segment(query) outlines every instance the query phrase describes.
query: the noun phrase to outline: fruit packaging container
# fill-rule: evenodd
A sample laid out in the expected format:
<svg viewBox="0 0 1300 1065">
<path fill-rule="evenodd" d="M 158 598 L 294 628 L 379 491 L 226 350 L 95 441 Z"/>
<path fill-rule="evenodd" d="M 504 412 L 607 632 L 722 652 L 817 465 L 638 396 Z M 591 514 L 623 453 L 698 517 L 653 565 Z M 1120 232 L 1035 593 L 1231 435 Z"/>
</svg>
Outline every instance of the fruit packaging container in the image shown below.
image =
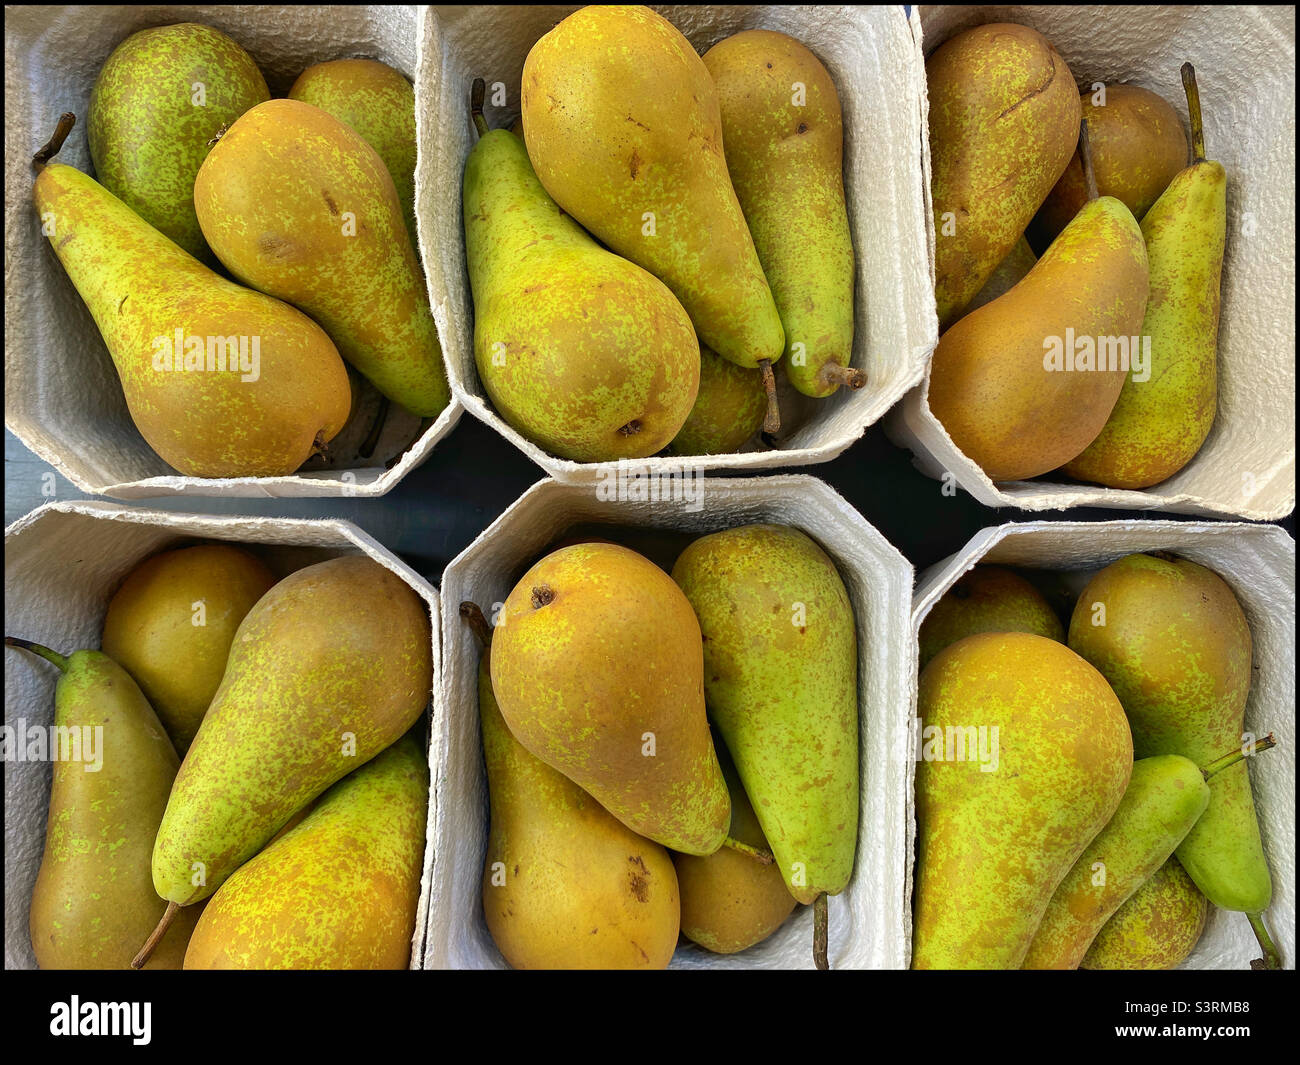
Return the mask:
<svg viewBox="0 0 1300 1065">
<path fill-rule="evenodd" d="M 431 752 L 435 798 L 429 836 L 435 871 L 426 921 L 424 968 L 505 968 L 483 919 L 480 882 L 488 833 L 488 802 L 480 738 L 477 696 L 478 643 L 457 615 L 459 602 L 473 599 L 490 616 L 529 566 L 556 541 L 574 532 L 619 540 L 668 569 L 689 540 L 706 533 L 761 521 L 796 526 L 818 541 L 836 563 L 852 603 L 857 625 L 861 768 L 860 828 L 854 873 L 846 892 L 829 900 L 829 957 L 832 968 L 902 968 L 907 956 L 906 825 L 908 707 L 914 702 L 916 641 L 908 622 L 912 570 L 905 558 L 829 487 L 811 476 L 785 475 L 756 479 L 689 479 L 698 496 L 682 501 L 601 501 L 588 487 L 545 480 L 529 490 L 446 568 L 442 585 L 445 662 L 437 696 Z M 690 945 L 678 947 L 673 968 L 812 968 L 812 911 L 802 907 L 769 939 L 735 956 L 715 955 Z"/>
<path fill-rule="evenodd" d="M 416 6 L 363 5 L 354 7 L 279 6 L 50 6 L 12 10 L 6 18 L 6 256 L 11 283 L 6 314 L 6 425 L 33 451 L 84 492 L 125 499 L 167 495 L 270 497 L 381 496 L 424 460 L 462 414 L 456 398 L 422 433 L 417 417 L 392 408 L 371 460 L 357 455 L 377 407 L 378 395 L 365 381 L 356 389 L 353 419 L 331 444 L 332 461 L 312 460 L 296 474 L 281 477 L 202 479 L 179 475 L 152 451 L 133 424 L 113 364 L 90 314 L 43 237 L 31 201 L 31 156 L 50 136 L 60 112 L 73 111 L 78 121 L 58 160 L 91 172 L 84 120 L 96 74 L 112 50 L 131 33 L 150 27 L 195 20 L 225 32 L 250 52 L 264 74 L 273 96 L 283 96 L 299 73 L 312 64 L 341 57 L 363 56 L 384 61 L 410 77 L 421 93 L 421 13 Z M 431 246 L 421 253 L 427 266 Z"/>
<path fill-rule="evenodd" d="M 828 461 L 850 446 L 921 378 L 937 337 L 931 278 L 926 267 L 930 234 L 928 182 L 922 177 L 923 85 L 917 18 L 900 6 L 656 6 L 702 53 L 720 39 L 745 29 L 762 28 L 787 32 L 811 48 L 833 76 L 842 105 L 845 143 L 844 179 L 857 268 L 853 365 L 867 373 L 868 382 L 858 393 L 842 389 L 828 399 L 811 400 L 783 387 L 780 395 L 783 423 L 781 448 L 702 457 L 640 459 L 647 468 L 758 470 Z M 494 411 L 478 378 L 473 353 L 473 314 L 462 235 L 461 174 L 476 137 L 468 114 L 471 82 L 481 76 L 489 86 L 485 114 L 490 126 L 508 126 L 520 115 L 520 75 L 530 47 L 575 7 L 542 5 L 512 8 L 440 5 L 425 9 L 417 105 L 422 150 L 416 204 L 432 295 L 454 394 L 470 413 L 492 426 L 556 479 L 567 482 L 593 482 L 617 463 L 578 463 L 556 458 L 523 438 Z M 495 85 L 503 86 L 505 105 L 493 106 Z"/>
<path fill-rule="evenodd" d="M 67 652 L 82 648 L 98 648 L 107 605 L 123 579 L 139 562 L 161 550 L 197 540 L 232 542 L 251 548 L 279 578 L 296 569 L 342 555 L 365 554 L 406 581 L 427 604 L 432 616 L 434 684 L 438 685 L 440 652 L 438 594 L 431 584 L 349 521 L 204 516 L 133 508 L 105 502 L 54 503 L 35 510 L 5 530 L 6 632 Z M 5 968 L 36 969 L 28 932 L 28 909 L 44 845 L 50 782 L 48 763 L 14 760 L 5 764 Z M 22 718 L 30 728 L 52 724 L 56 671 L 28 657 L 11 653 L 5 669 L 6 724 L 15 728 Z M 433 851 L 426 847 L 411 967 L 419 968 Z"/>
<path fill-rule="evenodd" d="M 1295 542 L 1280 528 L 1268 525 L 1130 520 L 1099 523 L 1043 521 L 1007 524 L 982 530 L 954 555 L 918 574 L 912 619 L 915 634 L 931 609 L 965 572 L 982 563 L 1062 573 L 1065 588 L 1076 597 L 1098 570 L 1131 553 L 1166 550 L 1212 570 L 1229 584 L 1245 612 L 1252 634 L 1253 678 L 1245 715 L 1245 728 L 1260 738 L 1272 731 L 1278 742 L 1277 750 L 1250 760 L 1249 769 L 1266 854 L 1273 879 L 1273 899 L 1265 919 L 1287 966 L 1295 967 L 1295 616 L 1294 612 Z M 1181 968 L 1210 969 L 1247 969 L 1260 952 L 1245 915 L 1212 908 L 1202 940 Z M 909 802 L 908 848 L 908 890 L 910 896 L 915 813 Z"/>
<path fill-rule="evenodd" d="M 1218 361 L 1218 415 L 1208 438 L 1192 462 L 1164 483 L 1137 492 L 1062 482 L 1051 473 L 1037 480 L 996 484 L 956 447 L 927 405 L 928 378 L 891 412 L 885 427 L 893 441 L 914 451 L 918 467 L 932 478 L 950 477 L 984 505 L 1040 510 L 1087 506 L 1276 520 L 1292 512 L 1295 500 L 1295 289 L 1293 256 L 1277 254 L 1278 242 L 1291 242 L 1294 229 L 1294 11 L 1258 7 L 970 6 L 936 5 L 919 8 L 925 54 L 959 31 L 989 21 L 1020 23 L 1038 30 L 1060 51 L 1078 85 L 1134 83 L 1160 94 L 1188 121 L 1179 71 L 1184 60 L 1195 63 L 1200 83 L 1208 158 L 1220 160 L 1227 171 L 1227 236 L 1223 266 Z M 927 128 L 924 156 L 927 188 L 930 164 Z"/>
</svg>

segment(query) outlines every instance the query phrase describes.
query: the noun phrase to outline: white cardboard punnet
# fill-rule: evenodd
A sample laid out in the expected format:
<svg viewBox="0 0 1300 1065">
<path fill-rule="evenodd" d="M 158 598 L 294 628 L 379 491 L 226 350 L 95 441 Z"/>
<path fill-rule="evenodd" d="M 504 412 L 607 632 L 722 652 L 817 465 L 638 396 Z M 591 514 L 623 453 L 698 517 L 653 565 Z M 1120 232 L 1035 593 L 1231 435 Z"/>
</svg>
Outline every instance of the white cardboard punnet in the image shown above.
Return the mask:
<svg viewBox="0 0 1300 1065">
<path fill-rule="evenodd" d="M 1007 524 L 982 530 L 955 555 L 926 569 L 918 576 L 912 621 L 915 636 L 930 609 L 964 573 L 981 563 L 1060 572 L 1077 595 L 1098 570 L 1131 553 L 1166 550 L 1211 569 L 1228 583 L 1245 611 L 1252 634 L 1254 678 L 1245 715 L 1245 728 L 1257 736 L 1275 733 L 1278 748 L 1250 760 L 1249 770 L 1275 893 L 1266 920 L 1287 968 L 1295 968 L 1295 605 L 1295 543 L 1282 529 L 1271 525 L 1128 520 L 1099 523 L 1046 521 Z M 1182 969 L 1247 969 L 1260 952 L 1245 916 L 1213 908 L 1199 944 Z M 915 820 L 914 804 L 909 804 L 908 889 L 910 898 Z"/>
<path fill-rule="evenodd" d="M 373 539 L 348 521 L 208 516 L 131 508 L 103 501 L 47 504 L 13 523 L 5 530 L 5 574 L 6 632 L 65 651 L 99 647 L 106 606 L 124 578 L 139 562 L 163 549 L 196 539 L 234 542 L 252 548 L 278 578 L 304 566 L 342 555 L 365 554 L 406 581 L 427 604 L 431 615 L 434 688 L 440 673 L 439 595 L 431 584 Z M 36 968 L 28 931 L 28 909 L 44 845 L 50 786 L 50 765 L 15 761 L 5 766 L 5 968 Z M 45 727 L 52 721 L 56 671 L 18 651 L 5 651 L 5 723 L 13 728 L 18 719 Z M 411 968 L 421 968 L 427 895 L 431 881 L 433 851 L 426 840 L 416 929 L 412 940 Z"/>
<path fill-rule="evenodd" d="M 914 699 L 916 644 L 909 622 L 911 565 L 826 484 L 808 476 L 776 476 L 757 479 L 694 479 L 687 484 L 703 491 L 697 502 L 602 499 L 590 487 L 543 481 L 529 490 L 447 567 L 443 577 L 445 669 L 439 684 L 431 749 L 436 795 L 430 839 L 435 872 L 426 925 L 424 968 L 502 968 L 505 964 L 489 934 L 482 913 L 480 882 L 489 823 L 477 704 L 477 670 L 481 650 L 457 614 L 460 601 L 474 600 L 491 616 L 526 568 L 568 529 L 587 524 L 626 526 L 599 534 L 617 539 L 633 530 L 683 534 L 681 546 L 693 536 L 759 521 L 797 526 L 818 541 L 836 563 L 852 601 L 858 632 L 862 788 L 857 858 L 848 890 L 830 900 L 830 961 L 833 968 L 902 968 L 910 936 L 906 878 L 907 712 Z M 770 939 L 736 956 L 713 955 L 690 945 L 679 948 L 671 965 L 678 968 L 811 968 L 812 909 L 802 908 Z"/>
<path fill-rule="evenodd" d="M 784 387 L 780 395 L 784 423 L 781 448 L 717 456 L 645 460 L 650 468 L 763 469 L 827 461 L 843 451 L 920 379 L 937 338 L 932 286 L 926 267 L 930 228 L 928 181 L 922 178 L 923 115 L 919 23 L 899 6 L 656 6 L 702 53 L 719 40 L 744 29 L 763 28 L 786 32 L 812 48 L 834 77 L 842 104 L 845 135 L 845 186 L 857 264 L 853 365 L 867 372 L 868 384 L 856 394 L 842 389 L 826 400 L 809 400 Z M 513 7 L 506 18 L 499 6 L 436 6 L 426 9 L 419 120 L 422 148 L 418 206 L 433 295 L 453 390 L 469 412 L 497 430 L 558 480 L 587 483 L 616 468 L 616 463 L 576 463 L 551 456 L 513 430 L 493 409 L 479 380 L 473 353 L 473 309 L 466 270 L 461 209 L 461 174 L 475 138 L 469 115 L 470 85 L 479 76 L 489 85 L 486 118 L 491 126 L 509 125 L 519 114 L 520 74 L 530 46 L 573 10 L 572 4 Z M 494 88 L 503 85 L 506 105 L 493 107 Z"/>
<path fill-rule="evenodd" d="M 424 433 L 416 417 L 392 407 L 372 459 L 356 457 L 378 405 L 378 393 L 360 378 L 353 418 L 331 445 L 331 462 L 313 458 L 299 473 L 283 477 L 199 479 L 180 475 L 153 452 L 132 423 L 115 369 L 92 318 L 43 236 L 31 202 L 31 155 L 48 139 L 60 112 L 73 111 L 78 121 L 58 160 L 92 172 L 84 125 L 92 84 L 109 53 L 131 33 L 149 27 L 195 20 L 227 33 L 249 51 L 266 77 L 273 96 L 285 94 L 298 74 L 315 62 L 360 55 L 389 63 L 412 79 L 419 97 L 425 37 L 417 6 L 172 5 L 168 6 L 66 6 L 12 8 L 5 19 L 6 424 L 25 444 L 83 491 L 124 499 L 170 495 L 267 497 L 382 496 L 423 460 L 460 417 L 461 407 L 456 397 Z M 421 181 L 436 180 L 426 167 L 417 172 L 417 203 Z M 432 250 L 423 239 L 420 251 L 425 264 L 432 262 Z M 383 461 L 401 455 L 390 470 Z M 417 128 L 422 146 L 428 136 Z"/>
<path fill-rule="evenodd" d="M 1024 24 L 1042 32 L 1060 51 L 1080 87 L 1121 82 L 1145 86 L 1170 102 L 1186 122 L 1186 106 L 1179 70 L 1190 59 L 1198 71 L 1208 156 L 1223 163 L 1228 175 L 1228 230 L 1222 279 L 1218 371 L 1218 414 L 1210 435 L 1195 459 L 1163 484 L 1139 492 L 1060 482 L 1049 474 L 1038 480 L 994 484 L 954 443 L 927 406 L 928 379 L 891 412 L 884 425 L 891 439 L 915 452 L 917 468 L 936 479 L 949 475 L 986 506 L 1044 510 L 1086 506 L 1276 520 L 1293 511 L 1295 498 L 1295 394 L 1294 117 L 1295 9 L 1231 6 L 935 6 L 920 8 L 926 54 L 960 30 L 995 20 Z M 928 125 L 924 167 L 927 189 L 930 181 Z"/>
</svg>

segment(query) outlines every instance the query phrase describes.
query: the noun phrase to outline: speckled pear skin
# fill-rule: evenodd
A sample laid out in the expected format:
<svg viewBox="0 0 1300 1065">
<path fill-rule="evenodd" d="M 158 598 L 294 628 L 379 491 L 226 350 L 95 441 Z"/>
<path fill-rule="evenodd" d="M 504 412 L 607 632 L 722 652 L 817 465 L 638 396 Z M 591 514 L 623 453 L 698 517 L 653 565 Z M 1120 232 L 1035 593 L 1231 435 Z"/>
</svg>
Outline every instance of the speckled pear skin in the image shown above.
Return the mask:
<svg viewBox="0 0 1300 1065">
<path fill-rule="evenodd" d="M 211 898 L 192 936 L 185 957 L 185 969 L 302 970 L 407 969 L 420 890 L 430 772 L 421 747 L 409 734 L 331 787 L 299 825 L 238 869 Z"/>
<path fill-rule="evenodd" d="M 1220 305 L 1220 283 L 1226 233 L 1226 173 L 1219 162 L 1201 160 L 1179 173 L 1144 217 L 1141 226 L 1149 258 L 1151 293 L 1140 335 L 1151 337 L 1151 379 L 1144 382 L 1127 380 L 1101 433 L 1084 452 L 1065 465 L 1064 472 L 1075 478 L 1121 489 L 1141 489 L 1167 480 L 1192 460 L 1203 444 L 1215 420 L 1217 400 L 1217 351 Z"/>
<path fill-rule="evenodd" d="M 1172 857 L 1118 909 L 1097 935 L 1080 965 L 1082 969 L 1111 970 L 1167 970 L 1178 966 L 1190 956 L 1204 929 L 1208 914 L 1208 902 L 1176 859 Z"/>
<path fill-rule="evenodd" d="M 923 743 L 916 771 L 917 856 L 913 905 L 913 969 L 1019 969 L 1052 895 L 1081 854 L 1111 818 L 1122 798 L 1132 770 L 1132 741 L 1122 708 L 1102 676 L 1064 645 L 1031 633 L 974 634 L 942 651 L 920 676 L 917 711 L 922 729 L 935 726 L 945 731 L 928 750 Z M 997 770 L 985 772 L 978 758 L 960 758 L 954 736 L 953 759 L 947 759 L 947 728 L 980 728 L 999 729 Z"/>
<path fill-rule="evenodd" d="M 383 159 L 353 128 L 314 106 L 294 100 L 272 100 L 248 111 L 227 130 L 201 166 L 194 185 L 195 207 L 206 239 L 223 264 L 239 281 L 299 307 L 322 325 L 346 359 L 382 393 L 413 414 L 433 418 L 447 406 L 450 394 L 422 270 L 403 219 L 396 190 Z"/>
<path fill-rule="evenodd" d="M 232 38 L 208 26 L 184 23 L 138 31 L 119 44 L 100 70 L 92 90 L 87 119 L 89 148 L 98 181 L 150 224 L 194 256 L 212 266 L 216 262 L 203 237 L 193 204 L 194 179 L 215 135 L 250 108 L 271 98 L 265 81 L 253 58 Z"/>
<path fill-rule="evenodd" d="M 993 272 L 981 290 L 974 296 L 961 313 L 962 317 L 1002 296 L 1022 280 L 1036 264 L 1037 259 L 1027 240 L 1022 237 L 1008 255 Z"/>
<path fill-rule="evenodd" d="M 804 532 L 781 525 L 757 524 L 723 531 L 697 539 L 679 557 L 672 573 L 697 613 L 704 640 L 705 694 L 711 716 L 730 753 L 789 890 L 800 903 L 811 904 L 820 893 L 837 894 L 847 885 L 853 869 L 858 831 L 859 777 L 856 628 L 849 598 L 832 560 Z"/>
<path fill-rule="evenodd" d="M 160 896 L 185 906 L 210 895 L 294 814 L 321 792 L 393 743 L 418 719 L 427 705 L 432 685 L 430 621 L 426 605 L 403 580 L 371 559 L 359 555 L 338 558 L 301 569 L 279 582 L 247 615 L 237 631 L 223 681 L 178 773 L 152 854 L 154 886 Z"/>
<path fill-rule="evenodd" d="M 1163 866 L 1209 804 L 1210 788 L 1196 763 L 1179 755 L 1159 755 L 1135 761 L 1127 790 L 1111 820 L 1093 840 L 1057 888 L 1039 926 L 1022 967 L 1026 969 L 1077 969 L 1096 935 L 1121 905 Z M 1103 866 L 1104 884 L 1095 882 L 1101 877 L 1096 865 Z"/>
<path fill-rule="evenodd" d="M 647 457 L 661 450 L 678 433 L 695 401 L 700 379 L 700 348 L 688 315 L 667 287 L 649 272 L 601 248 L 550 198 L 534 173 L 522 140 L 501 129 L 483 135 L 467 159 L 462 192 L 467 262 L 475 310 L 474 347 L 478 375 L 497 410 L 520 434 L 559 457 L 581 462 Z"/>
<path fill-rule="evenodd" d="M 591 6 L 577 10 L 542 38 L 530 50 L 522 73 L 522 120 L 528 152 L 542 185 L 564 210 L 613 251 L 647 269 L 670 288 L 688 312 L 702 342 L 726 359 L 748 368 L 779 359 L 785 347 L 781 321 L 727 169 L 717 91 L 707 68 L 688 40 L 670 22 L 644 6 Z M 653 214 L 654 235 L 647 234 L 646 211 Z"/>
<path fill-rule="evenodd" d="M 932 53 L 926 63 L 935 235 L 936 303 L 941 330 L 949 326 L 1012 249 L 1069 162 L 1079 137 L 1081 111 L 1078 91 L 1064 59 L 1046 39 L 1028 27 L 1004 23 L 978 26 L 955 35 Z M 945 234 L 945 214 L 953 214 L 952 230 Z"/>
<path fill-rule="evenodd" d="M 627 548 L 607 543 L 581 543 L 555 551 L 530 568 L 506 600 L 494 635 L 491 668 L 493 688 L 508 729 L 526 750 L 580 786 L 631 830 L 673 850 L 702 855 L 715 852 L 726 837 L 731 807 L 706 720 L 700 628 L 687 599 L 662 569 Z"/>
<path fill-rule="evenodd" d="M 929 406 L 957 446 L 994 481 L 1024 480 L 1052 471 L 1082 452 L 1102 431 L 1128 375 L 1124 369 L 1049 369 L 1045 363 L 1049 337 L 1064 347 L 1071 332 L 1074 338 L 1139 337 L 1148 295 L 1148 259 L 1141 232 L 1128 209 L 1115 198 L 1101 197 L 1084 208 L 1020 283 L 996 300 L 960 319 L 942 335 L 933 357 L 928 396 Z"/>
<path fill-rule="evenodd" d="M 662 969 L 668 966 L 677 944 L 680 918 L 679 886 L 672 862 L 664 848 L 632 832 L 571 780 L 531 755 L 510 733 L 493 694 L 488 653 L 480 663 L 478 683 L 480 719 L 490 803 L 490 827 L 482 881 L 482 900 L 487 927 L 503 956 L 513 969 Z"/>
<path fill-rule="evenodd" d="M 316 64 L 301 73 L 288 92 L 288 98 L 310 104 L 336 117 L 354 129 L 382 158 L 393 180 L 412 245 L 418 247 L 414 207 L 414 177 L 417 154 L 414 86 L 401 72 L 381 62 L 362 58 L 348 58 Z"/>
<path fill-rule="evenodd" d="M 40 969 L 129 969 L 132 958 L 163 914 L 164 904 L 155 894 L 149 875 L 149 855 L 180 760 L 139 687 L 120 666 L 98 651 L 79 651 L 67 656 L 68 667 L 56 686 L 54 725 L 63 728 L 102 727 L 102 768 L 87 772 L 87 762 L 54 761 L 46 841 L 28 915 L 33 949 Z M 180 913 L 145 968 L 179 969 L 197 912 Z"/>
<path fill-rule="evenodd" d="M 223 677 L 235 631 L 247 613 L 276 581 L 262 561 L 230 544 L 213 543 L 164 552 L 143 561 L 126 578 L 109 603 L 100 644 L 104 652 L 121 664 L 141 687 L 182 758 L 189 747 Z M 202 615 L 195 609 L 201 602 Z"/>
<path fill-rule="evenodd" d="M 769 30 L 745 30 L 714 45 L 702 58 L 718 92 L 728 171 L 781 318 L 785 339 L 784 372 L 801 393 L 818 398 L 832 394 L 839 386 L 820 377 L 825 365 L 849 366 L 852 357 L 855 263 L 843 188 L 843 134 L 840 103 L 832 77 L 815 54 L 793 37 Z M 803 85 L 805 98 L 796 106 L 792 85 Z"/>
<path fill-rule="evenodd" d="M 699 455 L 733 453 L 756 434 L 762 426 L 767 405 L 766 396 L 759 371 L 739 367 L 701 345 L 699 392 L 686 420 L 670 445 L 671 453 L 679 455 Z"/>
<path fill-rule="evenodd" d="M 1026 632 L 1064 643 L 1065 629 L 1060 619 L 1040 591 L 1015 571 L 997 565 L 980 565 L 964 574 L 932 608 L 920 626 L 919 639 L 919 668 L 923 669 L 944 648 L 968 636 L 986 632 Z"/>
<path fill-rule="evenodd" d="M 1105 104 L 1097 106 L 1091 88 L 1080 94 L 1082 117 L 1088 126 L 1090 151 L 1099 193 L 1119 198 L 1140 222 L 1176 175 L 1187 166 L 1189 155 L 1188 140 L 1178 113 L 1165 99 L 1137 85 L 1115 84 L 1105 86 Z M 1061 232 L 1087 200 L 1082 163 L 1076 151 L 1028 229 L 1035 245 L 1044 248 Z"/>
<path fill-rule="evenodd" d="M 149 225 L 94 180 L 74 168 L 51 162 L 37 175 L 33 195 L 36 212 L 52 226 L 51 245 L 95 321 L 117 369 L 131 418 L 150 447 L 181 474 L 197 477 L 278 476 L 292 474 L 345 424 L 352 404 L 346 368 L 332 342 L 315 322 L 287 304 L 224 279 Z M 155 370 L 156 337 L 173 338 L 178 328 L 191 337 L 249 337 L 250 361 L 252 337 L 260 337 L 259 377 L 245 382 L 239 370 Z"/>
<path fill-rule="evenodd" d="M 1247 620 L 1232 590 L 1217 574 L 1190 561 L 1137 554 L 1124 557 L 1099 572 L 1080 596 L 1069 629 L 1068 644 L 1106 676 L 1128 715 L 1139 757 L 1175 752 L 1203 765 L 1242 745 L 1245 709 L 1251 680 L 1252 640 Z M 1238 764 L 1213 775 L 1209 807 L 1177 850 L 1179 861 L 1212 904 L 1257 915 L 1267 909 L 1271 898 L 1271 879 L 1262 846 L 1246 763 Z M 1093 625 L 1094 604 L 1104 604 L 1105 625 Z"/>
</svg>

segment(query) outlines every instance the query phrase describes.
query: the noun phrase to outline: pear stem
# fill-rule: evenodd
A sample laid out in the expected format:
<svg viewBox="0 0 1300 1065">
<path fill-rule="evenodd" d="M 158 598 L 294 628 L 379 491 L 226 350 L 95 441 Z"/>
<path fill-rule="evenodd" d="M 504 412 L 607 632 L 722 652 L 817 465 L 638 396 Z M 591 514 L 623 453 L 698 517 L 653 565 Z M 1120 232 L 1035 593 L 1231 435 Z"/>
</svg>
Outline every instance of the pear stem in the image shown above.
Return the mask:
<svg viewBox="0 0 1300 1065">
<path fill-rule="evenodd" d="M 1282 962 L 1281 955 L 1268 932 L 1263 922 L 1262 914 L 1246 914 L 1263 952 L 1263 958 L 1254 960 L 1250 963 L 1252 970 L 1264 971 L 1269 970 L 1278 970 L 1282 968 Z"/>
<path fill-rule="evenodd" d="M 36 152 L 33 158 L 33 165 L 38 171 L 43 169 L 50 159 L 57 155 L 74 126 L 75 122 L 75 115 L 70 112 L 64 112 L 60 116 L 54 133 L 50 140 Z"/>
<path fill-rule="evenodd" d="M 484 78 L 476 78 L 473 82 L 471 88 L 471 118 L 480 137 L 484 136 L 490 131 L 483 113 L 486 86 Z"/>
<path fill-rule="evenodd" d="M 855 391 L 860 389 L 867 383 L 867 376 L 863 371 L 833 362 L 825 364 L 819 375 L 825 385 L 843 386 Z"/>
<path fill-rule="evenodd" d="M 774 861 L 774 856 L 768 851 L 746 844 L 727 835 L 723 842 L 723 846 L 745 855 L 766 866 L 771 865 Z"/>
<path fill-rule="evenodd" d="M 68 658 L 40 644 L 14 637 L 5 636 L 5 645 L 25 650 L 47 660 L 57 667 L 60 671 L 66 673 L 68 669 Z"/>
<path fill-rule="evenodd" d="M 1258 740 L 1247 750 L 1238 749 L 1209 763 L 1200 768 L 1203 776 L 1207 781 L 1220 772 L 1255 754 L 1271 749 L 1277 745 L 1272 732 L 1262 739 Z"/>
<path fill-rule="evenodd" d="M 1078 150 L 1082 164 L 1088 201 L 1090 202 L 1099 198 L 1099 193 L 1091 154 L 1087 123 L 1086 119 L 1082 119 L 1080 123 Z"/>
<path fill-rule="evenodd" d="M 765 359 L 757 361 L 767 399 L 767 408 L 763 424 L 763 431 L 770 434 L 774 434 L 779 431 L 781 423 L 779 409 L 776 396 L 775 378 L 770 360 Z"/>
<path fill-rule="evenodd" d="M 370 429 L 358 452 L 359 456 L 368 459 L 372 457 L 377 446 L 390 409 L 390 402 L 387 397 L 381 395 L 375 417 Z"/>
<path fill-rule="evenodd" d="M 131 968 L 138 970 L 145 965 L 156 947 L 168 930 L 180 908 L 179 904 L 173 901 L 169 901 L 162 917 L 157 925 L 131 963 Z"/>
<path fill-rule="evenodd" d="M 490 647 L 492 639 L 492 629 L 483 612 L 476 602 L 464 601 L 459 605 L 459 615 L 468 625 L 474 634 L 485 648 Z"/>
<path fill-rule="evenodd" d="M 1193 65 L 1185 61 L 1180 70 L 1187 100 L 1192 136 L 1193 163 L 1202 162 L 1206 160 L 1202 114 L 1197 82 Z"/>
<path fill-rule="evenodd" d="M 821 892 L 813 902 L 814 912 L 813 956 L 815 965 L 818 970 L 825 971 L 829 970 L 828 951 L 828 898 L 826 892 Z"/>
</svg>

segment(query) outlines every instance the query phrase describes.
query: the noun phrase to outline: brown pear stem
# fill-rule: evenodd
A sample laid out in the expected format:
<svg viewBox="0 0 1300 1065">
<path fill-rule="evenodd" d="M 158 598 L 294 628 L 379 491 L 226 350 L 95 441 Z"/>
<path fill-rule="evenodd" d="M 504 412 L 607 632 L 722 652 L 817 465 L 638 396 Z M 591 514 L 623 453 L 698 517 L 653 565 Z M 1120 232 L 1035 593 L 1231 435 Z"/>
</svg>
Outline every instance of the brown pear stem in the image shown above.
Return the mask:
<svg viewBox="0 0 1300 1065">
<path fill-rule="evenodd" d="M 816 969 L 824 971 L 829 970 L 828 951 L 828 898 L 826 892 L 821 892 L 813 902 L 814 914 L 813 956 Z"/>
<path fill-rule="evenodd" d="M 162 917 L 157 925 L 131 963 L 131 968 L 138 970 L 145 965 L 156 947 L 168 930 L 180 908 L 179 904 L 173 901 L 169 901 Z"/>
<path fill-rule="evenodd" d="M 1252 970 L 1261 971 L 1278 970 L 1282 969 L 1282 961 L 1280 952 L 1271 938 L 1263 921 L 1262 914 L 1246 914 L 1263 952 L 1263 958 L 1252 960 L 1250 964 Z"/>
<path fill-rule="evenodd" d="M 1271 733 L 1262 739 L 1258 740 L 1246 751 L 1238 749 L 1211 762 L 1201 768 L 1202 775 L 1207 781 L 1220 772 L 1255 754 L 1271 749 L 1277 745 L 1273 734 Z"/>
<path fill-rule="evenodd" d="M 75 115 L 69 111 L 61 114 L 54 133 L 50 140 L 36 152 L 33 158 L 33 166 L 39 171 L 59 152 L 75 124 Z"/>
<path fill-rule="evenodd" d="M 867 376 L 863 371 L 831 362 L 822 367 L 820 374 L 823 384 L 827 386 L 843 386 L 855 391 L 861 389 L 867 382 Z"/>
<path fill-rule="evenodd" d="M 476 78 L 473 82 L 471 88 L 471 98 L 470 105 L 472 121 L 480 137 L 484 136 L 490 131 L 483 113 L 486 87 L 484 78 Z"/>
<path fill-rule="evenodd" d="M 62 672 L 67 672 L 68 666 L 68 661 L 66 657 L 40 644 L 14 637 L 5 636 L 5 645 L 25 650 L 50 662 Z"/>
<path fill-rule="evenodd" d="M 727 835 L 723 842 L 723 846 L 749 857 L 766 866 L 771 865 L 774 861 L 774 856 L 768 851 L 746 844 Z"/>
<path fill-rule="evenodd" d="M 1190 62 L 1185 62 L 1180 70 L 1187 100 L 1192 136 L 1193 163 L 1203 162 L 1206 158 L 1201 106 L 1194 68 Z"/>
<path fill-rule="evenodd" d="M 763 424 L 763 431 L 770 434 L 774 434 L 779 431 L 781 425 L 779 407 L 777 401 L 775 379 L 770 359 L 758 360 L 758 367 L 767 399 L 767 408 Z"/>
<path fill-rule="evenodd" d="M 490 647 L 492 639 L 492 629 L 483 612 L 476 602 L 464 601 L 459 605 L 459 615 L 468 625 L 474 634 L 485 648 Z"/>
<path fill-rule="evenodd" d="M 379 404 L 373 421 L 369 431 L 358 452 L 359 456 L 368 459 L 372 457 L 377 446 L 390 409 L 390 402 L 387 397 L 381 395 Z"/>
<path fill-rule="evenodd" d="M 1090 148 L 1087 120 L 1081 118 L 1078 149 L 1083 169 L 1088 202 L 1100 198 Z"/>
</svg>

